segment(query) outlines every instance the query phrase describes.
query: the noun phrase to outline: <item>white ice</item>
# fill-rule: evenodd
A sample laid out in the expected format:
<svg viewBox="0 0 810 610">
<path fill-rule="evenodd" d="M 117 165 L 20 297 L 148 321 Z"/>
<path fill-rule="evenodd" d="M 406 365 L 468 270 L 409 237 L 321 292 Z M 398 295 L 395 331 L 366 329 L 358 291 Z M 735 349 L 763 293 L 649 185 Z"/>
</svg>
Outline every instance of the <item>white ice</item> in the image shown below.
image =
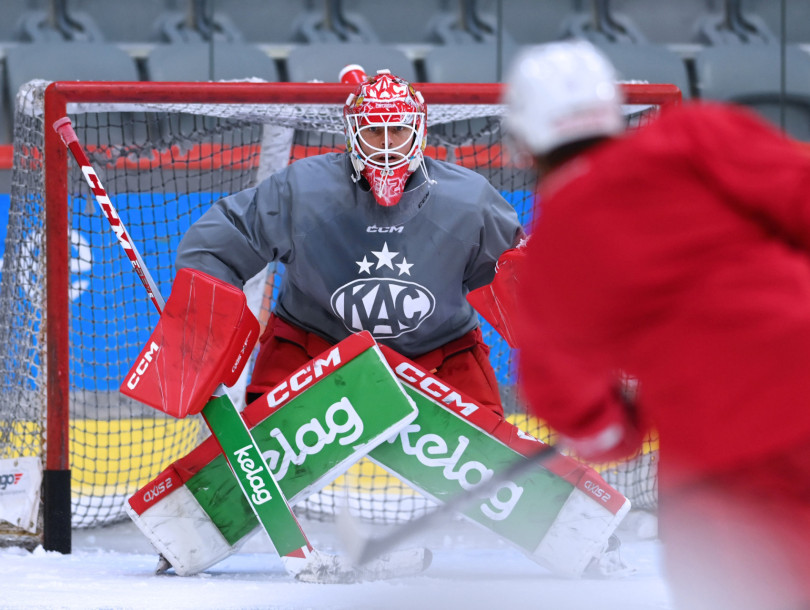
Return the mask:
<svg viewBox="0 0 810 610">
<path fill-rule="evenodd" d="M 406 578 L 347 585 L 314 585 L 294 581 L 286 572 L 262 532 L 253 537 L 240 552 L 197 576 L 155 575 L 156 555 L 145 538 L 128 522 L 97 530 L 73 530 L 73 553 L 66 555 L 42 550 L 0 549 L 0 608 L 5 609 L 237 609 L 249 609 L 456 610 L 542 610 L 652 610 L 672 608 L 663 574 L 660 542 L 622 529 L 621 558 L 636 572 L 622 578 L 569 580 L 556 577 L 512 548 L 464 523 L 451 523 L 440 532 L 431 531 L 415 542 L 424 544 L 433 550 L 433 563 L 423 574 Z M 322 550 L 340 553 L 340 544 L 329 524 L 303 523 L 312 543 Z"/>
</svg>

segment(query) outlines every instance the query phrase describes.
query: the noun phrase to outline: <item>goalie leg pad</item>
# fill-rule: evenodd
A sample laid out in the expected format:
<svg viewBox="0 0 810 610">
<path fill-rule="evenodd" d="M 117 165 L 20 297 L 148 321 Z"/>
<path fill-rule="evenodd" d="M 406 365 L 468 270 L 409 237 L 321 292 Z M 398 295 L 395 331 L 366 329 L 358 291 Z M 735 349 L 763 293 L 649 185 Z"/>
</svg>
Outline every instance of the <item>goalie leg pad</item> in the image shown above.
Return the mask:
<svg viewBox="0 0 810 610">
<path fill-rule="evenodd" d="M 249 405 L 242 414 L 283 493 L 293 505 L 332 482 L 353 464 L 416 417 L 415 404 L 404 392 L 369 333 L 360 333 L 350 337 L 296 371 L 271 391 Z M 260 525 L 241 492 L 215 439 L 209 438 L 187 456 L 179 460 L 129 499 L 128 512 L 138 527 L 180 574 L 192 574 L 205 569 L 233 553 Z M 204 534 L 194 533 L 193 528 L 200 528 Z"/>
<path fill-rule="evenodd" d="M 522 456 L 536 452 L 543 444 L 410 361 L 386 348 L 382 348 L 400 383 L 420 410 L 417 419 L 401 419 L 397 429 L 368 453 L 369 458 L 428 497 L 438 501 L 449 498 Z M 522 550 L 530 559 L 558 574 L 578 578 L 592 560 L 601 553 L 629 507 L 629 501 L 590 468 L 560 455 L 513 481 L 509 481 L 468 509 L 465 516 Z M 201 504 L 198 515 L 213 522 L 235 551 L 258 524 L 249 509 L 241 507 L 242 499 L 237 490 L 228 490 L 227 466 L 220 464 L 223 473 L 218 475 L 215 462 L 184 469 L 193 476 L 187 484 Z M 323 465 L 317 468 L 319 479 L 306 486 L 288 476 L 291 469 L 279 468 L 300 454 L 292 446 L 281 456 L 277 439 L 298 437 L 296 425 L 279 426 L 275 435 L 267 427 L 255 428 L 256 408 L 266 409 L 290 389 L 287 382 L 250 405 L 246 411 L 258 443 L 271 465 L 292 504 L 332 481 L 342 470 Z M 196 566 L 210 565 L 222 558 L 218 548 L 211 548 L 207 562 L 183 560 Z M 348 387 L 368 387 L 369 377 L 349 382 Z M 170 536 L 171 521 L 160 515 L 168 525 L 160 531 L 164 540 Z M 201 490 L 208 489 L 216 502 L 206 500 Z M 185 553 L 191 552 L 178 540 L 174 545 Z M 377 407 L 389 401 L 377 397 Z M 292 405 L 286 405 L 277 412 L 282 413 Z M 357 460 L 359 453 L 348 458 Z"/>
<path fill-rule="evenodd" d="M 233 545 L 202 508 L 189 489 L 185 487 L 180 474 L 171 466 L 139 493 L 147 498 L 163 494 L 161 501 L 149 504 L 129 501 L 126 506 L 127 513 L 141 531 L 145 533 L 155 548 L 169 563 L 180 576 L 193 575 L 236 552 L 247 536 Z"/>
<path fill-rule="evenodd" d="M 537 453 L 543 444 L 406 358 L 383 346 L 383 352 L 405 388 L 417 404 L 420 415 L 394 438 L 370 452 L 369 458 L 431 499 L 441 502 L 473 487 L 521 457 Z M 560 454 L 513 480 L 502 483 L 494 492 L 472 504 L 464 513 L 467 518 L 493 532 L 520 549 L 532 559 L 555 573 L 569 577 L 579 577 L 594 558 L 606 548 L 608 540 L 630 508 L 629 500 L 609 485 L 592 469 Z"/>
</svg>

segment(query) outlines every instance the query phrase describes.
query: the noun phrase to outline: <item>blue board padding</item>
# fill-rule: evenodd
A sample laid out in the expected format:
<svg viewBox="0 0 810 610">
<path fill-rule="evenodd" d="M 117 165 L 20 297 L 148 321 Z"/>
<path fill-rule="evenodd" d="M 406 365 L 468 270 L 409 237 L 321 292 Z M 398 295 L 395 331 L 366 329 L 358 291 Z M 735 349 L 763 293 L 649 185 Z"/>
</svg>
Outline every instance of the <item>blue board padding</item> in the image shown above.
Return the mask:
<svg viewBox="0 0 810 610">
<path fill-rule="evenodd" d="M 70 200 L 74 244 L 71 249 L 72 320 L 71 347 L 77 357 L 72 359 L 75 368 L 71 372 L 71 384 L 77 388 L 91 390 L 116 390 L 154 328 L 158 315 L 108 223 L 95 202 L 82 197 L 75 197 Z M 179 241 L 188 228 L 221 194 L 208 192 L 179 195 L 147 193 L 113 195 L 111 200 L 164 297 L 168 297 L 174 275 L 173 262 Z M 510 368 L 511 351 L 507 344 L 487 322 L 482 320 L 482 331 L 491 348 L 491 359 L 502 384 L 514 384 L 514 371 Z M 531 216 L 532 195 L 525 191 L 502 191 L 502 195 L 515 206 L 521 223 L 527 227 Z M 0 258 L 4 252 L 9 214 L 10 194 L 0 194 Z M 86 235 L 94 235 L 95 243 L 89 244 Z M 129 327 L 136 318 L 138 330 Z M 182 209 L 193 213 L 177 213 Z"/>
</svg>

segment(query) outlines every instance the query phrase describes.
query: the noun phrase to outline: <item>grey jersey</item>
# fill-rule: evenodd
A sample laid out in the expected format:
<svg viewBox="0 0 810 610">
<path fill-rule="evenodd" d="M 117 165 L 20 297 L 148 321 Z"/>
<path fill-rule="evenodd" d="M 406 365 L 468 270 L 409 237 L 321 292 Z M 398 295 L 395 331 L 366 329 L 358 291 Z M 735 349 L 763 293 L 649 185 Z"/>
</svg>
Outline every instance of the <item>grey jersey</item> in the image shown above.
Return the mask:
<svg viewBox="0 0 810 610">
<path fill-rule="evenodd" d="M 359 330 L 369 330 L 377 340 L 408 356 L 418 356 L 457 338 L 477 326 L 477 316 L 465 298 L 468 291 L 491 282 L 498 257 L 515 244 L 522 231 L 515 211 L 483 177 L 472 171 L 450 163 L 426 159 L 429 182 L 419 169 L 411 178 L 400 202 L 391 208 L 378 205 L 369 191 L 352 182 L 350 163 L 346 153 L 331 153 L 299 160 L 255 187 L 218 200 L 190 229 L 180 243 L 175 266 L 199 269 L 239 287 L 273 260 L 283 262 L 285 269 L 275 313 L 283 318 L 334 343 Z"/>
</svg>

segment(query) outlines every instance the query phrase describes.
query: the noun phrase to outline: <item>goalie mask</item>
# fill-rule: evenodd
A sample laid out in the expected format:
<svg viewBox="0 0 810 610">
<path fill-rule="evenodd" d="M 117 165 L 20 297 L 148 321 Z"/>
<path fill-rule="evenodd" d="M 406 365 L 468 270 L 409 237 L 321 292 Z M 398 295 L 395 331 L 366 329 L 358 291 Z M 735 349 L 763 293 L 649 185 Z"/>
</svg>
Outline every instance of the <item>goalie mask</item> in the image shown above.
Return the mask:
<svg viewBox="0 0 810 610">
<path fill-rule="evenodd" d="M 356 91 L 349 96 L 344 107 L 344 116 L 348 150 L 354 170 L 353 180 L 357 182 L 361 176 L 368 181 L 373 195 L 380 205 L 388 207 L 396 205 L 402 196 L 407 179 L 421 166 L 427 178 L 423 154 L 426 143 L 426 105 L 421 94 L 407 82 L 393 75 L 387 70 L 380 70 L 376 75 L 361 83 Z"/>
</svg>

